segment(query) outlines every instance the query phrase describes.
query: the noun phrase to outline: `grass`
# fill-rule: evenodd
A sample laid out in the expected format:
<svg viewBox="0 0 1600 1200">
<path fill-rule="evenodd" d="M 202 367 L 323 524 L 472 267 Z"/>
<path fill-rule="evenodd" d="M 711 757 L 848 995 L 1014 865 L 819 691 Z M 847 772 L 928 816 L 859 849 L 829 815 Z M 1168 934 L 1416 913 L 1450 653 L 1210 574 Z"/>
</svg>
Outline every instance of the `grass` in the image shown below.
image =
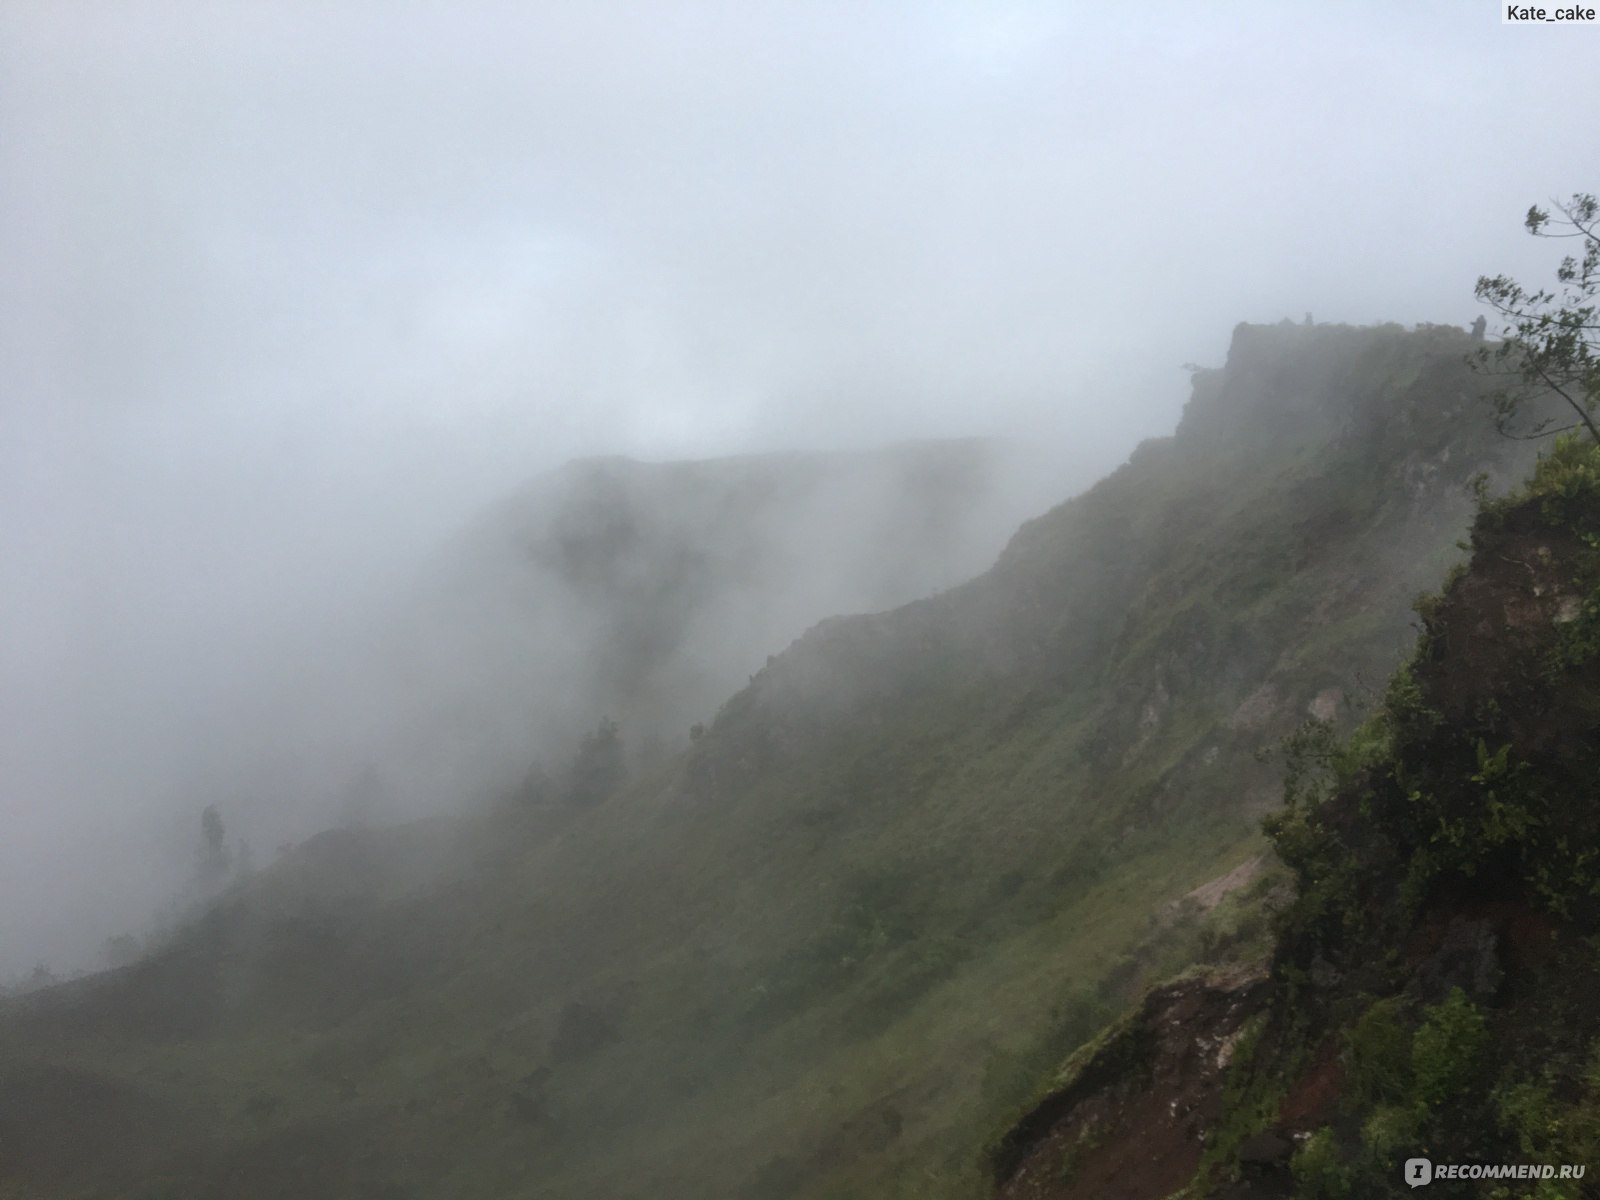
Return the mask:
<svg viewBox="0 0 1600 1200">
<path fill-rule="evenodd" d="M 1457 535 L 1455 493 L 1432 494 L 1423 520 L 1392 496 L 1404 464 L 1445 435 L 1425 423 L 1425 449 L 1404 424 L 1461 388 L 1454 367 L 1421 358 L 1434 344 L 1381 331 L 1292 335 L 1271 371 L 1227 385 L 1172 443 L 1143 455 L 1088 494 L 1027 525 L 988 577 L 893 614 L 839 622 L 816 630 L 731 700 L 685 758 L 580 811 L 484 813 L 454 833 L 460 860 L 418 893 L 366 901 L 241 898 L 203 947 L 192 933 L 149 969 L 77 1004 L 0 1019 L 0 1073 L 50 1063 L 123 1085 L 164 1116 L 138 1172 L 94 1158 L 91 1120 L 80 1153 L 49 1165 L 83 1195 L 142 1200 L 152 1179 L 239 1196 L 342 1194 L 382 1185 L 395 1197 L 746 1196 L 807 1200 L 985 1195 L 984 1142 L 1052 1081 L 1064 1058 L 1153 978 L 1208 956 L 1260 946 L 1259 892 L 1230 900 L 1205 920 L 1173 914 L 1169 904 L 1262 850 L 1255 820 L 1276 779 L 1253 755 L 1297 724 L 1316 689 L 1386 675 L 1412 618 L 1407 601 Z M 216 1020 L 178 1038 L 130 1033 L 119 1016 L 159 979 L 176 988 L 185 954 L 216 970 Z M 1263 419 L 1277 399 L 1264 379 L 1301 379 L 1309 406 L 1297 424 Z M 1230 714 L 1266 680 L 1281 698 L 1258 724 L 1236 728 Z M 1451 472 L 1508 449 L 1455 443 Z M 1336 411 L 1388 430 L 1388 439 L 1341 434 Z M 283 942 L 270 978 L 257 969 L 273 937 Z M 290 929 L 320 929 L 323 940 L 282 940 Z"/>
</svg>

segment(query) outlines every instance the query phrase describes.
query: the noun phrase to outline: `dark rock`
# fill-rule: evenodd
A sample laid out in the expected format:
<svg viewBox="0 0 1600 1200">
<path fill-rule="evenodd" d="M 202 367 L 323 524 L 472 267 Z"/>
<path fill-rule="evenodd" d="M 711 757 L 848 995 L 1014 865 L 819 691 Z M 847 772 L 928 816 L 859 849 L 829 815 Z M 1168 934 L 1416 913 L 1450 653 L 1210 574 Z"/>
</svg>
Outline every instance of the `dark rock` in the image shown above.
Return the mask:
<svg viewBox="0 0 1600 1200">
<path fill-rule="evenodd" d="M 1310 967 L 1310 976 L 1312 981 L 1317 987 L 1325 990 L 1331 989 L 1342 981 L 1342 974 L 1325 958 L 1319 954 L 1314 959 Z"/>
<path fill-rule="evenodd" d="M 1437 949 L 1418 964 L 1411 989 L 1427 1003 L 1438 1003 L 1457 987 L 1477 1002 L 1491 1000 L 1505 978 L 1499 959 L 1499 938 L 1490 922 L 1469 920 L 1457 916 L 1448 925 Z"/>
<path fill-rule="evenodd" d="M 1250 1137 L 1241 1144 L 1237 1157 L 1241 1163 L 1265 1165 L 1284 1162 L 1292 1155 L 1294 1148 L 1292 1141 L 1276 1130 L 1265 1130 Z"/>
</svg>

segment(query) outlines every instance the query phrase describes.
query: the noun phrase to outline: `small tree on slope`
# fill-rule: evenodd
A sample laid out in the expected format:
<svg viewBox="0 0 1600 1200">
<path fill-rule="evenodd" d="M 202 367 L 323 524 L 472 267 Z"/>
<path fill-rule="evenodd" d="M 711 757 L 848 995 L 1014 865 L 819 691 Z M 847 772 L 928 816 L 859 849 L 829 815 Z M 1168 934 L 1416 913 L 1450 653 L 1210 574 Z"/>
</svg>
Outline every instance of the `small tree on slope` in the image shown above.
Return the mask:
<svg viewBox="0 0 1600 1200">
<path fill-rule="evenodd" d="M 1524 225 L 1533 236 L 1576 240 L 1575 253 L 1566 256 L 1557 271 L 1557 287 L 1530 292 L 1505 275 L 1479 277 L 1475 294 L 1504 318 L 1503 342 L 1477 351 L 1475 369 L 1517 381 L 1493 394 L 1497 427 L 1510 437 L 1533 438 L 1581 428 L 1600 445 L 1600 273 L 1600 202 L 1591 194 L 1575 194 L 1569 201 L 1553 205 L 1558 217 L 1536 206 L 1529 209 Z M 1560 400 L 1575 420 L 1554 429 L 1555 417 L 1537 420 L 1521 432 L 1513 428 L 1529 404 L 1548 396 Z"/>
</svg>

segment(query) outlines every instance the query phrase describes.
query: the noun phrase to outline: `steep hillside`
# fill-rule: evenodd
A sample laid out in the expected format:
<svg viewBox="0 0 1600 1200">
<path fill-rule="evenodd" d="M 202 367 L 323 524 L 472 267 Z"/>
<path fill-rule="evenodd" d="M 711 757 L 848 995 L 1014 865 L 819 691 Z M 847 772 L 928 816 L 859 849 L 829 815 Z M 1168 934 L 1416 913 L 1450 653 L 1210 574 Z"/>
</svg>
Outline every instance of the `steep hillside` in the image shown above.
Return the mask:
<svg viewBox="0 0 1600 1200">
<path fill-rule="evenodd" d="M 694 718 L 705 719 L 765 658 L 823 616 L 839 612 L 880 611 L 935 592 L 987 569 L 1012 527 L 1051 491 L 1081 484 L 1065 462 L 1047 469 L 1023 448 L 975 440 L 903 444 L 868 453 L 758 455 L 700 462 L 652 463 L 603 458 L 575 463 L 536 482 L 481 523 L 471 538 L 482 550 L 514 551 L 524 572 L 517 593 L 562 625 L 583 656 L 571 673 L 585 675 L 596 712 L 609 712 L 637 731 L 680 737 Z M 476 584 L 470 569 L 457 588 L 469 593 Z"/>
<path fill-rule="evenodd" d="M 710 461 L 645 463 L 619 458 L 582 460 L 542 476 L 468 526 L 344 640 L 300 688 L 316 692 L 315 703 L 292 693 L 269 721 L 294 765 L 278 768 L 274 779 L 333 790 L 333 803 L 304 803 L 314 816 L 349 808 L 354 779 L 365 773 L 382 781 L 360 816 L 419 815 L 519 780 L 537 758 L 552 773 L 604 716 L 619 722 L 629 752 L 651 760 L 679 747 L 767 658 L 825 615 L 890 608 L 965 580 L 989 567 L 1017 523 L 1046 504 L 1093 481 L 1083 463 L 1046 462 L 1037 449 L 973 439 L 908 443 L 865 452 L 751 455 Z M 276 844 L 292 833 L 242 805 L 229 825 L 258 824 L 256 841 Z"/>
<path fill-rule="evenodd" d="M 14 1186 L 113 1198 L 224 1192 L 232 1196 L 864 1197 L 981 1195 L 989 1186 L 982 1148 L 1030 1100 L 1047 1070 L 1135 996 L 1145 978 L 1197 960 L 1222 958 L 1265 935 L 1249 893 L 1273 888 L 1271 873 L 1255 879 L 1259 818 L 1278 801 L 1278 775 L 1255 756 L 1313 713 L 1344 722 L 1410 642 L 1411 596 L 1441 577 L 1467 524 L 1470 476 L 1524 470 L 1481 417 L 1459 330 L 1240 327 L 1224 368 L 1200 373 L 1181 425 L 1086 494 L 1023 526 L 992 570 L 968 584 L 890 612 L 825 621 L 759 671 L 688 751 L 598 802 L 574 806 L 529 793 L 476 820 L 383 833 L 324 835 L 220 903 L 205 921 L 142 965 L 11 1005 L 0 1028 L 0 1178 Z"/>
<path fill-rule="evenodd" d="M 1593 1196 L 1600 1134 L 1600 823 L 1593 788 L 1600 771 L 1600 450 L 1569 440 L 1543 462 L 1527 490 L 1487 507 L 1474 528 L 1471 566 L 1421 607 L 1426 629 L 1413 659 L 1393 677 L 1381 707 L 1348 741 L 1303 738 L 1288 807 L 1269 821 L 1274 842 L 1295 875 L 1296 897 L 1283 914 L 1268 979 L 1239 974 L 1189 979 L 1154 991 L 1139 1012 L 1067 1068 L 1066 1079 L 1003 1140 L 994 1159 L 1001 1198 L 1092 1197 L 1163 1198 L 1186 1186 L 1185 1197 L 1326 1197 L 1412 1195 L 1407 1160 L 1429 1158 L 1437 1175 L 1430 1196 Z M 1561 1178 L 1562 1168 L 1586 1168 L 1587 1178 Z M 1477 1175 L 1490 1167 L 1537 1174 Z M 1437 1169 L 1447 1164 L 1468 1168 L 1459 1178 Z"/>
</svg>

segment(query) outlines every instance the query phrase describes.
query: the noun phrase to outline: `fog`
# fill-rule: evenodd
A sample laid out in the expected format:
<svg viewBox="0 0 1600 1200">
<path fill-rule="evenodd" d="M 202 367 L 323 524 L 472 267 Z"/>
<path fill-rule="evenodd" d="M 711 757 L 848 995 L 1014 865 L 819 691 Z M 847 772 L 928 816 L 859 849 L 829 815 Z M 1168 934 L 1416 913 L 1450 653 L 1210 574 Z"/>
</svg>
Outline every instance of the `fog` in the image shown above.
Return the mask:
<svg viewBox="0 0 1600 1200">
<path fill-rule="evenodd" d="M 1546 277 L 1553 255 L 1517 231 L 1528 203 L 1595 184 L 1593 31 L 1502 26 L 1492 5 L 1350 3 L 1315 12 L 1277 6 L 874 5 L 82 4 L 9 0 L 0 11 L 0 752 L 0 971 L 90 964 L 102 939 L 139 923 L 184 884 L 204 802 L 268 843 L 342 818 L 337 797 L 397 743 L 456 736 L 422 722 L 466 704 L 485 743 L 434 759 L 432 776 L 386 764 L 405 812 L 458 802 L 526 765 L 514 731 L 539 702 L 493 621 L 457 617 L 502 595 L 419 599 L 529 482 L 580 456 L 620 454 L 655 461 L 791 450 L 862 450 L 910 439 L 1001 436 L 1032 447 L 1027 486 L 984 484 L 981 510 L 937 563 L 892 577 L 907 594 L 981 567 L 1019 516 L 1066 496 L 1177 420 L 1189 361 L 1215 364 L 1238 320 L 1471 321 L 1473 280 L 1484 271 Z M 823 537 L 805 561 L 834 564 L 772 626 L 816 620 L 825 604 L 902 598 L 852 570 L 878 558 Z M 772 536 L 807 539 L 858 504 L 786 509 Z M 750 657 L 760 628 L 717 664 L 707 688 Z M 598 621 L 564 645 L 563 673 L 579 668 Z"/>
</svg>

